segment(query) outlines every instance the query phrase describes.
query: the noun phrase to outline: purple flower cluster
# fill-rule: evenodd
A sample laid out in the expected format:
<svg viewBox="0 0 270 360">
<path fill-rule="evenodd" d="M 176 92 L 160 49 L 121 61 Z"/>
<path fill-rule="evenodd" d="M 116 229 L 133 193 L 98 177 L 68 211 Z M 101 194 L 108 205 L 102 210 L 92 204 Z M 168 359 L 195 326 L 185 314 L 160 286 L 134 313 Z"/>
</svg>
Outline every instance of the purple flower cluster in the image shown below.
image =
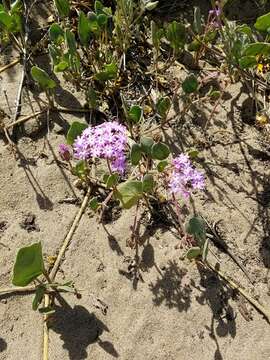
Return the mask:
<svg viewBox="0 0 270 360">
<path fill-rule="evenodd" d="M 190 194 L 193 189 L 197 189 L 202 190 L 205 186 L 205 180 L 203 174 L 194 168 L 188 156 L 184 154 L 182 154 L 177 157 L 173 159 L 172 163 L 173 167 L 173 170 L 170 177 L 169 186 L 170 189 L 173 194 L 181 194 L 185 199 L 189 198 Z"/>
<path fill-rule="evenodd" d="M 116 171 L 123 174 L 125 167 L 125 152 L 127 144 L 127 130 L 125 126 L 121 125 L 115 121 L 111 122 L 107 122 L 97 126 L 89 127 L 83 131 L 82 135 L 77 138 L 74 143 L 74 154 L 75 158 L 83 160 L 91 158 L 100 158 L 109 160 L 113 171 Z"/>
</svg>

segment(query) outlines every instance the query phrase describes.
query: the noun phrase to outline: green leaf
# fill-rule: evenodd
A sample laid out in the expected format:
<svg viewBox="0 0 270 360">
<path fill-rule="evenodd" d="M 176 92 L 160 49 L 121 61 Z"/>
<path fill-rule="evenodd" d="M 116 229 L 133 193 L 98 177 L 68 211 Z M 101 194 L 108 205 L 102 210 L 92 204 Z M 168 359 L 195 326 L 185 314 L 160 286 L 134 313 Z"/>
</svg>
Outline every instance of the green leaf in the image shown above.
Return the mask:
<svg viewBox="0 0 270 360">
<path fill-rule="evenodd" d="M 140 141 L 140 145 L 143 152 L 148 155 L 151 155 L 151 150 L 154 143 L 154 140 L 152 138 L 146 137 L 142 137 Z"/>
<path fill-rule="evenodd" d="M 107 188 L 111 188 L 117 185 L 119 180 L 119 174 L 117 173 L 113 173 L 115 174 L 111 174 L 108 178 L 106 182 L 106 186 Z"/>
<path fill-rule="evenodd" d="M 186 94 L 190 94 L 194 92 L 198 89 L 199 84 L 197 79 L 195 75 L 194 74 L 190 74 L 192 75 L 187 76 L 183 83 L 182 82 L 182 87 L 184 91 Z"/>
<path fill-rule="evenodd" d="M 14 26 L 14 22 L 12 16 L 10 16 L 7 12 L 3 11 L 0 11 L 0 24 L 8 30 L 8 31 L 13 32 Z"/>
<path fill-rule="evenodd" d="M 65 33 L 65 38 L 67 46 L 71 55 L 74 55 L 76 52 L 76 42 L 74 33 L 68 30 L 66 30 Z"/>
<path fill-rule="evenodd" d="M 38 308 L 38 307 L 41 303 L 43 299 L 43 297 L 45 293 L 46 288 L 43 286 L 38 286 L 36 289 L 35 295 L 32 302 L 32 308 L 35 312 Z"/>
<path fill-rule="evenodd" d="M 50 39 L 54 44 L 59 45 L 64 41 L 64 33 L 63 29 L 57 24 L 55 23 L 51 25 L 49 31 L 49 35 Z"/>
<path fill-rule="evenodd" d="M 104 14 L 99 14 L 97 17 L 97 22 L 100 27 L 105 27 L 107 25 L 108 21 L 108 16 Z"/>
<path fill-rule="evenodd" d="M 67 144 L 72 146 L 77 137 L 81 135 L 82 133 L 88 126 L 87 124 L 84 124 L 76 121 L 72 123 L 68 131 L 67 136 Z"/>
<path fill-rule="evenodd" d="M 95 79 L 100 81 L 103 82 L 110 80 L 112 80 L 116 78 L 117 77 L 118 69 L 117 65 L 115 63 L 111 63 L 106 65 L 105 64 L 104 70 L 96 74 L 95 75 Z"/>
<path fill-rule="evenodd" d="M 186 257 L 190 260 L 194 259 L 200 256 L 201 254 L 201 248 L 199 247 L 193 247 L 189 249 L 186 254 Z"/>
<path fill-rule="evenodd" d="M 201 12 L 199 7 L 194 7 L 194 18 L 193 27 L 196 34 L 200 34 L 202 31 L 202 21 Z"/>
<path fill-rule="evenodd" d="M 122 204 L 123 208 L 128 209 L 137 204 L 137 203 L 142 196 L 143 195 L 142 182 L 140 181 L 133 180 L 129 180 L 117 186 L 117 191 L 115 195 L 117 199 L 119 199 Z"/>
<path fill-rule="evenodd" d="M 54 0 L 54 2 L 60 17 L 66 17 L 68 16 L 70 11 L 70 7 L 69 0 Z"/>
<path fill-rule="evenodd" d="M 160 115 L 162 119 L 164 119 L 166 118 L 171 107 L 171 101 L 169 97 L 163 97 L 159 99 L 156 106 L 158 114 Z"/>
<path fill-rule="evenodd" d="M 31 69 L 31 74 L 33 79 L 38 83 L 41 88 L 45 90 L 48 89 L 52 89 L 56 87 L 56 85 L 55 81 L 50 78 L 46 71 L 43 70 L 36 66 L 33 66 Z"/>
<path fill-rule="evenodd" d="M 155 144 L 154 144 L 151 149 L 151 155 L 153 159 L 161 160 L 165 160 L 170 154 L 170 150 L 168 146 L 165 144 L 160 142 Z"/>
<path fill-rule="evenodd" d="M 135 144 L 132 145 L 130 155 L 132 165 L 136 166 L 137 165 L 138 165 L 142 157 L 142 150 L 140 145 L 135 143 Z"/>
<path fill-rule="evenodd" d="M 245 47 L 243 55 L 248 56 L 267 55 L 269 55 L 270 53 L 270 43 L 258 42 L 257 43 L 253 43 L 249 44 Z"/>
<path fill-rule="evenodd" d="M 184 48 L 185 43 L 186 39 L 186 30 L 184 25 L 175 21 L 174 21 L 168 25 L 166 32 L 166 36 L 169 42 L 170 42 L 170 46 L 176 51 L 178 51 Z"/>
<path fill-rule="evenodd" d="M 254 25 L 256 29 L 260 31 L 265 32 L 270 28 L 270 12 L 257 18 L 255 25 Z"/>
<path fill-rule="evenodd" d="M 82 12 L 81 11 L 79 15 L 78 28 L 78 32 L 81 43 L 86 46 L 87 44 L 88 46 L 89 42 L 91 35 L 91 29 L 90 22 L 86 15 Z"/>
<path fill-rule="evenodd" d="M 92 197 L 94 198 L 90 199 L 89 204 L 88 204 L 90 208 L 94 211 L 96 211 L 99 207 L 99 203 L 97 197 Z"/>
<path fill-rule="evenodd" d="M 94 5 L 95 13 L 99 14 L 103 12 L 103 9 L 104 7 L 101 1 L 97 0 L 96 0 Z"/>
<path fill-rule="evenodd" d="M 26 286 L 43 273 L 44 269 L 44 265 L 42 255 L 42 247 L 40 242 L 38 242 L 26 247 L 20 249 L 17 254 L 16 260 L 13 271 L 13 275 L 12 284 L 16 286 L 22 286 L 22 287 Z"/>
<path fill-rule="evenodd" d="M 158 173 L 159 172 L 163 172 L 167 165 L 169 164 L 168 161 L 164 160 L 160 162 L 159 162 L 157 166 Z"/>
<path fill-rule="evenodd" d="M 89 170 L 88 168 L 85 160 L 81 160 L 79 161 L 78 161 L 73 169 L 74 174 L 80 178 L 84 179 Z"/>
<path fill-rule="evenodd" d="M 239 64 L 242 69 L 245 69 L 256 66 L 257 64 L 257 60 L 255 56 L 243 56 L 243 57 L 239 59 Z"/>
<path fill-rule="evenodd" d="M 188 155 L 190 159 L 194 159 L 198 157 L 199 153 L 199 151 L 195 149 L 192 149 L 188 151 Z"/>
<path fill-rule="evenodd" d="M 214 101 L 219 99 L 221 96 L 221 91 L 217 90 L 212 90 L 207 94 L 213 102 L 214 99 Z"/>
<path fill-rule="evenodd" d="M 87 17 L 89 21 L 89 24 L 91 32 L 95 33 L 99 31 L 99 27 L 98 23 L 97 16 L 94 12 L 88 12 Z"/>
<path fill-rule="evenodd" d="M 154 179 L 152 175 L 151 174 L 147 174 L 143 176 L 142 184 L 143 192 L 149 193 L 153 191 L 154 185 Z"/>
<path fill-rule="evenodd" d="M 69 68 L 69 64 L 68 62 L 63 60 L 64 61 L 60 61 L 57 65 L 54 66 L 54 72 L 57 73 L 62 72 Z"/>
<path fill-rule="evenodd" d="M 206 238 L 206 233 L 205 224 L 203 220 L 199 217 L 194 217 L 190 219 L 186 229 L 189 234 L 193 235 L 193 236 L 198 242 L 200 244 L 204 242 Z"/>
<path fill-rule="evenodd" d="M 188 46 L 188 51 L 197 51 L 201 48 L 202 44 L 198 39 L 194 39 Z"/>
<path fill-rule="evenodd" d="M 130 109 L 128 114 L 130 119 L 133 121 L 131 122 L 137 123 L 141 121 L 143 114 L 143 108 L 138 105 L 133 105 Z"/>
</svg>

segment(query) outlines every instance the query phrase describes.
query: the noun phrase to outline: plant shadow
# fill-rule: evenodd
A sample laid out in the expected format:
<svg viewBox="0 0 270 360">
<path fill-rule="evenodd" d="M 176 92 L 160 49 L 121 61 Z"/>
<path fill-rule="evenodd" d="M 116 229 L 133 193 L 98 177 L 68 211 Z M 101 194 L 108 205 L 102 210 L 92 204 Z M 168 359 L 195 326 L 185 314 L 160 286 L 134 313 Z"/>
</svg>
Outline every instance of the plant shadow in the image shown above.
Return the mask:
<svg viewBox="0 0 270 360">
<path fill-rule="evenodd" d="M 4 339 L 0 337 L 0 353 L 6 350 L 7 348 L 7 344 L 5 340 Z"/>
<path fill-rule="evenodd" d="M 155 283 L 150 283 L 149 287 L 153 294 L 153 302 L 156 306 L 160 306 L 163 302 L 168 308 L 177 308 L 179 312 L 187 311 L 191 304 L 191 294 L 192 290 L 189 284 L 184 283 L 184 278 L 187 273 L 187 269 L 180 269 L 176 261 L 169 261 L 169 262 L 162 276 L 157 279 Z"/>
<path fill-rule="evenodd" d="M 88 358 L 87 349 L 88 346 L 94 343 L 98 343 L 101 348 L 113 357 L 117 358 L 119 355 L 113 344 L 108 341 L 103 341 L 99 338 L 104 331 L 109 332 L 108 328 L 101 320 L 96 317 L 94 313 L 90 313 L 85 307 L 76 305 L 72 308 L 62 297 L 58 296 L 57 299 L 60 305 L 55 305 L 55 312 L 49 324 L 50 329 L 59 334 L 61 339 L 63 342 L 63 348 L 68 351 L 70 360 L 82 360 Z"/>
<path fill-rule="evenodd" d="M 195 297 L 199 304 L 203 305 L 207 304 L 212 311 L 211 326 L 204 326 L 209 333 L 209 336 L 213 339 L 216 345 L 216 350 L 214 356 L 214 360 L 222 360 L 223 358 L 218 341 L 218 337 L 224 337 L 229 336 L 235 339 L 236 333 L 236 324 L 235 320 L 236 316 L 232 307 L 228 301 L 234 296 L 234 291 L 228 287 L 226 283 L 222 280 L 212 271 L 202 266 L 198 262 L 197 267 L 201 278 L 200 283 L 200 287 L 196 286 L 193 281 L 192 287 L 193 286 L 202 293 Z"/>
</svg>

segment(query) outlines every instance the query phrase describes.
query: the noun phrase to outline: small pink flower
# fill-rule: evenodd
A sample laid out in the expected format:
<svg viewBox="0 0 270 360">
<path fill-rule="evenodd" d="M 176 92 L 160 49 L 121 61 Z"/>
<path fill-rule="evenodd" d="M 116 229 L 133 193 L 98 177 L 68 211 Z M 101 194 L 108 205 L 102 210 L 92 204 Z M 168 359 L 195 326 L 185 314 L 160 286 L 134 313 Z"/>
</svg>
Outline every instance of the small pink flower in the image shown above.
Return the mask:
<svg viewBox="0 0 270 360">
<path fill-rule="evenodd" d="M 58 149 L 60 157 L 65 161 L 69 161 L 71 157 L 71 153 L 69 147 L 65 144 L 61 143 L 59 146 L 59 149 Z"/>
<path fill-rule="evenodd" d="M 184 154 L 180 154 L 180 155 L 172 160 L 173 170 L 170 176 L 169 182 L 169 186 L 170 190 L 173 194 L 182 194 L 183 198 L 188 199 L 192 191 L 196 189 L 203 190 L 205 187 L 205 180 L 203 174 L 194 168 L 188 156 Z"/>
</svg>

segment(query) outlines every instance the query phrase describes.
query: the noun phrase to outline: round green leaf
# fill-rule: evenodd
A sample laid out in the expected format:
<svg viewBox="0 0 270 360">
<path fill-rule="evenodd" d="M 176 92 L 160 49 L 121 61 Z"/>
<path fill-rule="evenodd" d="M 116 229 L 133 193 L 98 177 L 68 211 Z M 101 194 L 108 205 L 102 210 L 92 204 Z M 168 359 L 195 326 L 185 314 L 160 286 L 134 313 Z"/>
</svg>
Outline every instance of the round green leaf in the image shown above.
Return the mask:
<svg viewBox="0 0 270 360">
<path fill-rule="evenodd" d="M 97 16 L 97 21 L 99 26 L 102 27 L 106 26 L 108 21 L 108 16 L 104 14 L 101 14 Z"/>
<path fill-rule="evenodd" d="M 56 87 L 56 85 L 55 81 L 51 79 L 47 73 L 43 70 L 36 66 L 33 66 L 31 69 L 31 74 L 34 80 L 40 85 L 42 89 L 52 89 Z"/>
<path fill-rule="evenodd" d="M 119 175 L 117 173 L 113 173 L 115 174 L 110 175 L 107 180 L 106 182 L 106 186 L 107 188 L 111 188 L 117 185 L 117 184 L 119 180 Z"/>
<path fill-rule="evenodd" d="M 73 167 L 73 173 L 80 178 L 85 178 L 85 176 L 86 176 L 88 172 L 88 168 L 86 164 L 85 160 L 82 160 L 78 161 L 75 167 L 74 169 Z"/>
<path fill-rule="evenodd" d="M 26 247 L 20 249 L 17 254 L 16 261 L 14 266 L 13 273 L 12 284 L 16 286 L 22 286 L 22 287 L 26 286 L 36 278 L 41 275 L 44 271 L 44 265 L 42 255 L 42 247 L 40 242 L 38 242 Z"/>
<path fill-rule="evenodd" d="M 140 145 L 135 143 L 135 144 L 132 145 L 131 150 L 130 156 L 132 165 L 138 165 L 142 157 L 142 152 L 141 147 Z"/>
<path fill-rule="evenodd" d="M 94 211 L 96 211 L 98 209 L 99 205 L 99 203 L 96 197 L 92 197 L 94 198 L 90 199 L 89 203 L 89 207 Z"/>
<path fill-rule="evenodd" d="M 190 260 L 194 259 L 200 256 L 202 252 L 200 247 L 193 247 L 189 249 L 186 254 L 186 257 Z"/>
<path fill-rule="evenodd" d="M 143 192 L 144 192 L 148 193 L 153 191 L 154 185 L 154 179 L 152 175 L 151 174 L 147 174 L 145 175 L 144 176 L 142 182 Z"/>
<path fill-rule="evenodd" d="M 67 144 L 72 145 L 77 137 L 81 135 L 82 133 L 88 126 L 87 124 L 84 124 L 76 121 L 72 123 L 68 131 L 67 136 Z"/>
<path fill-rule="evenodd" d="M 243 56 L 243 57 L 239 59 L 239 64 L 242 69 L 245 69 L 256 66 L 257 64 L 257 60 L 255 56 Z"/>
<path fill-rule="evenodd" d="M 140 181 L 133 180 L 129 180 L 117 186 L 117 191 L 115 195 L 120 201 L 125 209 L 129 209 L 133 206 L 137 204 L 138 200 L 143 196 L 142 182 Z"/>
<path fill-rule="evenodd" d="M 64 40 L 64 32 L 60 26 L 58 24 L 54 23 L 55 24 L 52 24 L 49 30 L 49 34 L 50 40 L 54 43 L 58 45 L 62 43 Z"/>
<path fill-rule="evenodd" d="M 160 162 L 159 162 L 157 166 L 158 173 L 159 172 L 163 172 L 167 165 L 168 165 L 168 161 L 164 160 Z"/>
<path fill-rule="evenodd" d="M 247 56 L 267 55 L 269 55 L 270 53 L 270 43 L 258 42 L 255 43 L 252 43 L 247 45 L 244 50 L 244 55 Z"/>
<path fill-rule="evenodd" d="M 146 137 L 142 137 L 140 141 L 140 145 L 143 152 L 148 155 L 151 155 L 151 149 L 154 143 L 154 140 L 152 138 Z"/>
<path fill-rule="evenodd" d="M 186 229 L 189 234 L 193 235 L 194 238 L 200 243 L 205 241 L 206 237 L 206 233 L 205 224 L 203 220 L 199 217 L 194 217 L 190 219 Z"/>
<path fill-rule="evenodd" d="M 270 12 L 268 13 L 263 15 L 257 18 L 255 25 L 254 25 L 256 29 L 260 31 L 265 32 L 270 28 Z"/>
<path fill-rule="evenodd" d="M 137 123 L 142 119 L 143 111 L 141 107 L 137 105 L 133 105 L 130 109 L 128 114 L 130 119 L 131 120 L 133 121 L 131 122 Z"/>
<path fill-rule="evenodd" d="M 171 105 L 171 101 L 169 97 L 163 97 L 159 99 L 156 106 L 158 114 L 164 119 L 167 115 L 170 109 Z"/>
<path fill-rule="evenodd" d="M 152 158 L 159 160 L 165 160 L 170 154 L 170 150 L 168 146 L 165 144 L 160 142 L 155 144 L 154 144 L 151 149 L 151 154 Z"/>
<path fill-rule="evenodd" d="M 195 75 L 193 73 L 186 78 L 182 84 L 182 87 L 184 91 L 186 94 L 190 94 L 194 92 L 198 89 L 199 84 L 197 79 Z"/>
</svg>

